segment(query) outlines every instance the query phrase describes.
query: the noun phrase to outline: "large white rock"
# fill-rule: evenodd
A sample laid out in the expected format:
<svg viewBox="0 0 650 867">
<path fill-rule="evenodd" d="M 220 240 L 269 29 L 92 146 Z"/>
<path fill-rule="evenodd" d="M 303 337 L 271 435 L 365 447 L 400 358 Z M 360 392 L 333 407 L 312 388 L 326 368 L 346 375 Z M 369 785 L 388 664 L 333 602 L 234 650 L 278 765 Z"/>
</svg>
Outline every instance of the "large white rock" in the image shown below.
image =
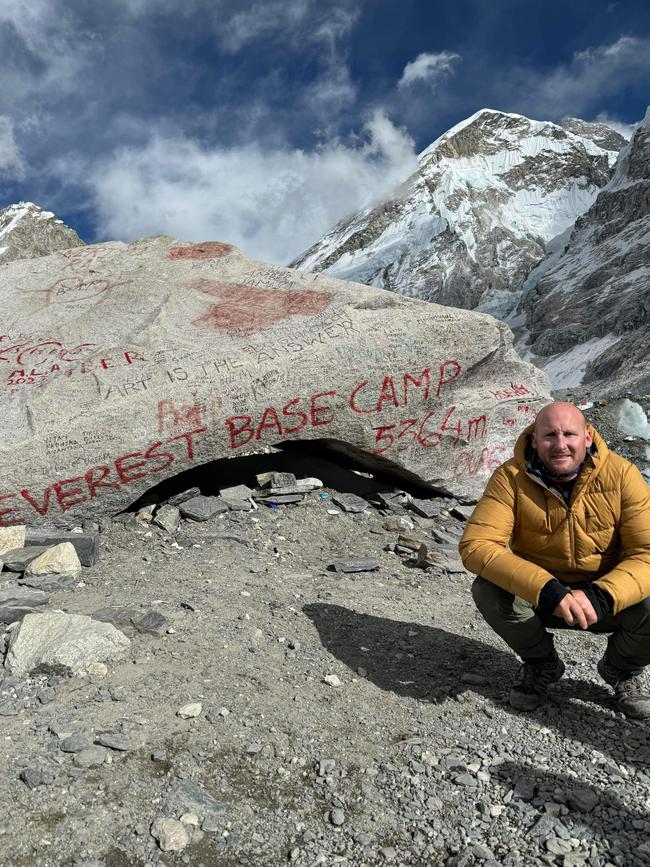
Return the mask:
<svg viewBox="0 0 650 867">
<path fill-rule="evenodd" d="M 12 633 L 5 665 L 12 673 L 24 676 L 33 671 L 51 671 L 69 673 L 75 675 L 84 674 L 93 663 L 119 657 L 130 645 L 129 639 L 111 624 L 96 621 L 86 615 L 75 615 L 56 610 L 26 615 L 17 629 Z"/>
<path fill-rule="evenodd" d="M 22 524 L 9 527 L 0 527 L 0 555 L 14 549 L 19 549 L 24 547 L 26 536 L 26 527 Z"/>
<path fill-rule="evenodd" d="M 63 542 L 50 548 L 27 565 L 25 572 L 25 576 L 39 576 L 51 574 L 75 577 L 81 572 L 81 565 L 74 546 L 69 542 Z"/>
<path fill-rule="evenodd" d="M 160 236 L 127 245 L 115 242 L 69 250 L 38 259 L 16 261 L 0 267 L 0 309 L 11 310 L 12 334 L 0 335 L 0 429 L 0 525 L 46 521 L 61 524 L 89 516 L 119 511 L 166 477 L 217 458 L 241 455 L 289 440 L 323 439 L 369 459 L 371 468 L 390 464 L 461 497 L 477 497 L 493 467 L 510 456 L 515 437 L 549 398 L 547 377 L 514 354 L 509 329 L 491 317 L 402 298 L 386 291 L 251 261 L 231 246 L 214 242 L 195 245 Z"/>
</svg>

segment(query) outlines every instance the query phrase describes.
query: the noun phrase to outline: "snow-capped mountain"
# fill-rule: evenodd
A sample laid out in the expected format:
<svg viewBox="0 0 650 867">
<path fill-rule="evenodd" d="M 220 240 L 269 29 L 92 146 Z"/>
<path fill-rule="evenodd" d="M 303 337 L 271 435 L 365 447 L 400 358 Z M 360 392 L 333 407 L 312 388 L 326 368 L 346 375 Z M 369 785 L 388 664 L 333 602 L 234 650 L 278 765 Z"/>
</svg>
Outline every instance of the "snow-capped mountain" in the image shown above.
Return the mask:
<svg viewBox="0 0 650 867">
<path fill-rule="evenodd" d="M 528 272 L 544 255 L 546 242 L 573 225 L 576 218 L 587 210 L 610 177 L 611 168 L 625 140 L 607 126 L 571 119 L 561 125 L 531 120 L 523 116 L 484 109 L 450 129 L 419 155 L 419 168 L 390 199 L 342 221 L 323 238 L 293 262 L 291 266 L 389 289 L 404 295 L 464 308 L 475 308 L 504 318 L 518 302 L 518 293 Z"/>
<path fill-rule="evenodd" d="M 611 180 L 599 194 L 590 208 L 564 235 L 554 240 L 546 256 L 525 281 L 521 305 L 526 315 L 527 341 L 520 341 L 520 348 L 545 369 L 557 387 L 599 382 L 598 390 L 635 389 L 640 393 L 650 393 L 650 360 L 647 355 L 650 333 L 650 113 L 649 109 L 629 144 L 622 150 Z"/>
<path fill-rule="evenodd" d="M 63 249 L 79 246 L 84 244 L 75 231 L 68 227 L 52 213 L 41 209 L 31 202 L 20 202 L 0 210 L 0 264 L 17 259 L 39 257 Z"/>
</svg>

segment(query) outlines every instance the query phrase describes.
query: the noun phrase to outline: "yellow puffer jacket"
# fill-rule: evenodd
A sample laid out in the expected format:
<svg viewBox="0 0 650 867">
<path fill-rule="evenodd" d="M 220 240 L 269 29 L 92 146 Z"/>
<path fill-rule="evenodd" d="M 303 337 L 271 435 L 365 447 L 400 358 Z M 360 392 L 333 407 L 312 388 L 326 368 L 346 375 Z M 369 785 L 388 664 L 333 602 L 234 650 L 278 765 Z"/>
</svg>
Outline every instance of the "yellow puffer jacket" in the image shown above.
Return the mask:
<svg viewBox="0 0 650 867">
<path fill-rule="evenodd" d="M 559 494 L 549 489 L 526 471 L 531 453 L 532 425 L 519 436 L 514 456 L 494 472 L 464 531 L 459 547 L 461 559 L 468 570 L 489 580 L 500 587 L 536 605 L 542 588 L 553 576 L 566 584 L 593 580 L 612 596 L 615 613 L 650 596 L 650 489 L 636 467 L 609 449 L 596 431 L 590 427 L 594 444 L 571 494 L 568 507 Z"/>
</svg>

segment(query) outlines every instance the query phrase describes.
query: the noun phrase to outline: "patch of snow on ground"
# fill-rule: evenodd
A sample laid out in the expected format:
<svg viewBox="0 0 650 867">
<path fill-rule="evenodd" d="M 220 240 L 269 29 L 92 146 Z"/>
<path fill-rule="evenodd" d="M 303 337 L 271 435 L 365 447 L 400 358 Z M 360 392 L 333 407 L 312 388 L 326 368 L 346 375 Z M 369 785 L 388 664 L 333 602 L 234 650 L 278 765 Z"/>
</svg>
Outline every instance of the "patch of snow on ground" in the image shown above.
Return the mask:
<svg viewBox="0 0 650 867">
<path fill-rule="evenodd" d="M 547 374 L 551 382 L 552 388 L 568 388 L 580 385 L 584 376 L 587 364 L 620 340 L 620 336 L 610 334 L 600 338 L 593 338 L 565 352 L 553 357 L 541 367 Z"/>
</svg>

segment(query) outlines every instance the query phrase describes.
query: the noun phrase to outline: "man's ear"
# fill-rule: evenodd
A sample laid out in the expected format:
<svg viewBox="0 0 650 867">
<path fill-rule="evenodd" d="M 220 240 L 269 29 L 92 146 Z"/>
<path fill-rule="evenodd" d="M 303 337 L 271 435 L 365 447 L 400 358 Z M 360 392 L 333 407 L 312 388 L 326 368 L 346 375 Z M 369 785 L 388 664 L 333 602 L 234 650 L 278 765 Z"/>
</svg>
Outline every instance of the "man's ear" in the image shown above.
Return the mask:
<svg viewBox="0 0 650 867">
<path fill-rule="evenodd" d="M 591 432 L 587 428 L 585 440 L 586 447 L 588 450 L 591 446 L 593 442 L 593 436 Z"/>
<path fill-rule="evenodd" d="M 534 430 L 533 429 L 532 436 L 532 447 L 536 449 L 536 434 Z"/>
</svg>

